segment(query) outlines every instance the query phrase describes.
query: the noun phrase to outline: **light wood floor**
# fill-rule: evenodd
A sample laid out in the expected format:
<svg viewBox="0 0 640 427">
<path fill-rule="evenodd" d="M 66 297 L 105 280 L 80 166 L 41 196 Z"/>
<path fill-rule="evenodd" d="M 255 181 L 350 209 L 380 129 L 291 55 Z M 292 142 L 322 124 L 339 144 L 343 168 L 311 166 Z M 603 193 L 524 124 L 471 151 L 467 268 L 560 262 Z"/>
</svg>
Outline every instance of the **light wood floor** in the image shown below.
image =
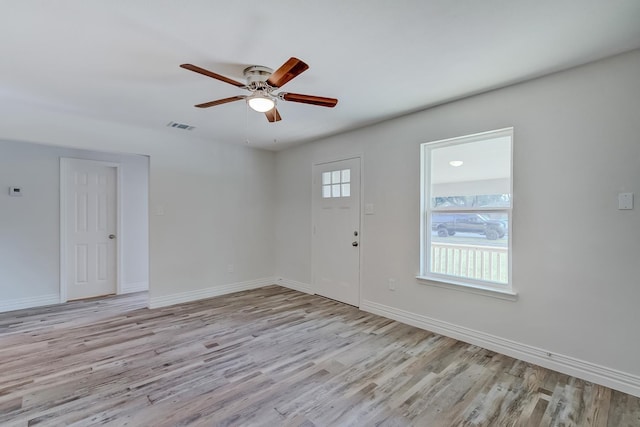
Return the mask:
<svg viewBox="0 0 640 427">
<path fill-rule="evenodd" d="M 640 399 L 365 312 L 318 296 L 311 296 L 276 286 L 154 310 L 146 309 L 146 293 L 76 302 L 65 305 L 0 314 L 0 426 L 92 426 L 232 426 L 516 426 L 640 426 Z"/>
</svg>

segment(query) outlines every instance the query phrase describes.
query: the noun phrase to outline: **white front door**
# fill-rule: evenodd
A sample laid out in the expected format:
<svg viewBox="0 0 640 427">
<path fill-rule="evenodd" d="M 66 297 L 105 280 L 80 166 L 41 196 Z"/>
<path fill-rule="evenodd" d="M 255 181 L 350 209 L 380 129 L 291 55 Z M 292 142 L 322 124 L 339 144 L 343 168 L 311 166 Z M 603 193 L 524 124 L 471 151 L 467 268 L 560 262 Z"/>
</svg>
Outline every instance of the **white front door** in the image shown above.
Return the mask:
<svg viewBox="0 0 640 427">
<path fill-rule="evenodd" d="M 313 165 L 313 217 L 312 256 L 313 286 L 316 293 L 358 307 L 360 294 L 359 272 L 360 212 L 360 158 L 350 159 Z"/>
<path fill-rule="evenodd" d="M 64 249 L 62 286 L 66 288 L 66 299 L 70 300 L 112 294 L 117 292 L 116 272 L 117 190 L 117 169 L 114 165 L 102 162 L 76 159 L 62 159 L 61 164 L 63 195 L 63 215 Z"/>
</svg>

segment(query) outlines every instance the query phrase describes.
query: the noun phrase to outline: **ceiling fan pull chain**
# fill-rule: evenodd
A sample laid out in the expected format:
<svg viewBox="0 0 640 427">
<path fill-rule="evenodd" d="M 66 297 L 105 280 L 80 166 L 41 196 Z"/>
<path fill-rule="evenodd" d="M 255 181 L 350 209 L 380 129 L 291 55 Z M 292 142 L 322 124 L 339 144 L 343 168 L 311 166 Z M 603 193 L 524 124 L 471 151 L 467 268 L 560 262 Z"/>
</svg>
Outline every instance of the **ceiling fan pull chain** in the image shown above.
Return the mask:
<svg viewBox="0 0 640 427">
<path fill-rule="evenodd" d="M 249 106 L 247 102 L 245 102 L 245 143 L 248 144 L 249 144 L 248 132 L 248 124 L 249 110 Z"/>
</svg>

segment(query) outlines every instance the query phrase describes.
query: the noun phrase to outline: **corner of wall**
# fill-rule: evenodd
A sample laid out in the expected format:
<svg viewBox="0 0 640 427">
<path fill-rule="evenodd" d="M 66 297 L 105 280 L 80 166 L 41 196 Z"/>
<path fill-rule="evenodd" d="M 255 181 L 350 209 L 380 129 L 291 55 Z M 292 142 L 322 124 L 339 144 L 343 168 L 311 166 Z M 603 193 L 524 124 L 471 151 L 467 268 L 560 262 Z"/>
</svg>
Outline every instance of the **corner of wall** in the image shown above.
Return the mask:
<svg viewBox="0 0 640 427">
<path fill-rule="evenodd" d="M 305 283 L 279 277 L 278 276 L 276 283 L 277 284 L 284 287 L 302 292 L 308 294 L 315 295 L 311 285 Z"/>
<path fill-rule="evenodd" d="M 156 297 L 150 296 L 149 301 L 149 308 L 152 309 L 203 299 L 210 298 L 227 294 L 249 290 L 271 285 L 276 284 L 276 277 L 267 277 L 248 281 L 228 284 L 190 291 L 183 292 Z"/>
<path fill-rule="evenodd" d="M 147 281 L 143 281 L 141 282 L 137 282 L 133 283 L 123 284 L 121 288 L 122 288 L 121 294 L 125 294 L 146 291 L 148 291 L 149 287 L 148 283 Z"/>
</svg>

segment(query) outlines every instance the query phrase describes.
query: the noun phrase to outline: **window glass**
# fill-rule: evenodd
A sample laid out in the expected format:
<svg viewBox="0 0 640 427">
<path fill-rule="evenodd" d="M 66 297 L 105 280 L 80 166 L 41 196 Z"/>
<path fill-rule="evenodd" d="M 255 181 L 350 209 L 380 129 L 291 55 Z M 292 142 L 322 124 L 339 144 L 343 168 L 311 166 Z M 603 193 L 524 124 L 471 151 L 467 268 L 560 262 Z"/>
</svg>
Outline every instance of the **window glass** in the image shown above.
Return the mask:
<svg viewBox="0 0 640 427">
<path fill-rule="evenodd" d="M 332 190 L 332 197 L 336 198 L 340 197 L 340 184 L 334 184 L 331 186 Z"/>
<path fill-rule="evenodd" d="M 497 131 L 422 144 L 422 175 L 424 179 L 422 193 L 422 219 L 423 223 L 421 275 L 431 279 L 445 281 L 454 280 L 456 284 L 481 285 L 510 288 L 510 223 L 512 203 L 512 184 L 511 167 L 513 129 Z"/>
<path fill-rule="evenodd" d="M 325 185 L 331 184 L 331 172 L 324 172 L 322 175 L 322 184 Z"/>
<path fill-rule="evenodd" d="M 329 198 L 350 197 L 350 169 L 343 169 L 345 170 L 340 170 L 325 172 L 322 173 L 322 198 Z"/>
</svg>

